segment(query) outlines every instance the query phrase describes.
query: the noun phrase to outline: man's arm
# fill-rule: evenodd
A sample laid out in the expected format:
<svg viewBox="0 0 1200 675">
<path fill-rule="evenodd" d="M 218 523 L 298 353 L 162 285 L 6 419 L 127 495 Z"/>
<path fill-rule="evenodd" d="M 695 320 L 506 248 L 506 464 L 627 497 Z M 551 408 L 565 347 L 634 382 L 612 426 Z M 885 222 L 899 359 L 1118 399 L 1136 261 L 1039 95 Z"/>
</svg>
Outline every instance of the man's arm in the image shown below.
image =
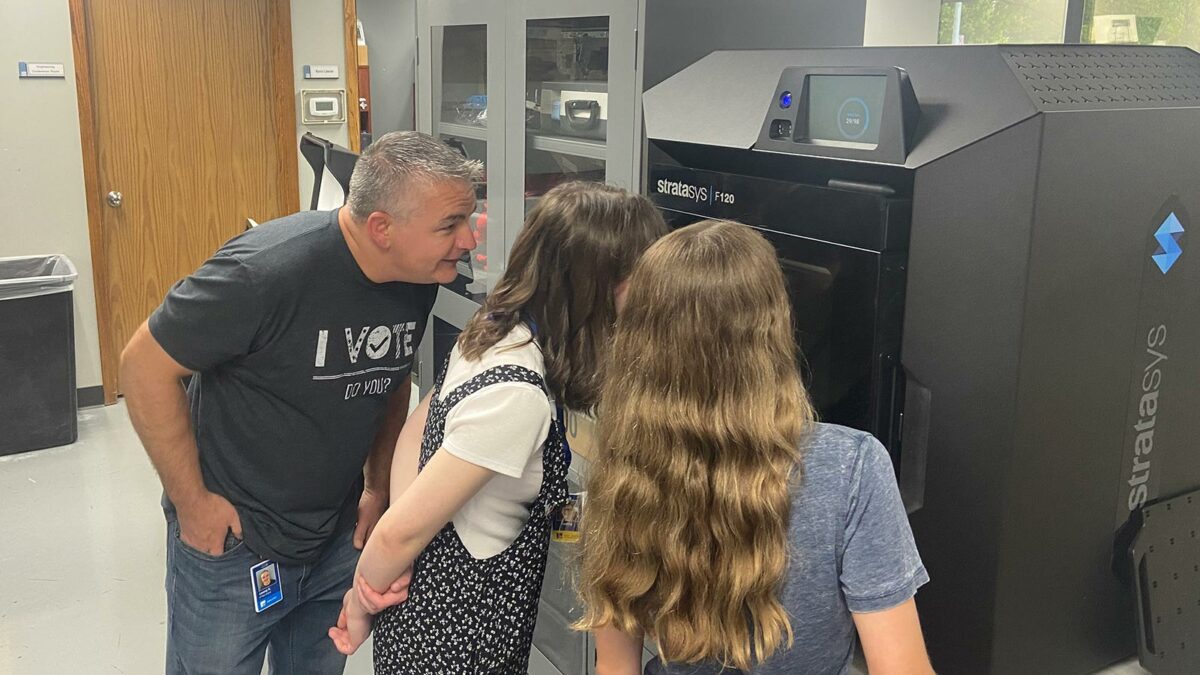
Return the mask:
<svg viewBox="0 0 1200 675">
<path fill-rule="evenodd" d="M 230 530 L 240 539 L 242 535 L 240 521 L 234 508 L 226 499 L 209 491 L 203 482 L 194 433 L 190 421 L 187 398 L 180 380 L 191 372 L 172 358 L 161 346 L 143 322 L 122 353 L 119 380 L 133 426 L 161 480 L 168 497 L 175 507 L 179 519 L 181 539 L 190 547 L 217 556 L 223 552 L 226 533 Z"/>
<path fill-rule="evenodd" d="M 372 449 L 364 470 L 366 488 L 384 494 L 389 493 L 390 472 L 397 441 L 409 415 L 409 407 L 411 392 L 411 374 L 398 385 L 389 397 L 388 408 L 383 421 L 374 439 Z"/>
<path fill-rule="evenodd" d="M 387 410 L 374 438 L 371 450 L 364 467 L 364 491 L 359 503 L 357 523 L 353 539 L 355 547 L 361 550 L 389 503 L 389 487 L 391 479 L 391 469 L 397 441 L 402 429 L 406 427 L 411 390 L 411 374 L 397 386 L 389 397 Z"/>
</svg>

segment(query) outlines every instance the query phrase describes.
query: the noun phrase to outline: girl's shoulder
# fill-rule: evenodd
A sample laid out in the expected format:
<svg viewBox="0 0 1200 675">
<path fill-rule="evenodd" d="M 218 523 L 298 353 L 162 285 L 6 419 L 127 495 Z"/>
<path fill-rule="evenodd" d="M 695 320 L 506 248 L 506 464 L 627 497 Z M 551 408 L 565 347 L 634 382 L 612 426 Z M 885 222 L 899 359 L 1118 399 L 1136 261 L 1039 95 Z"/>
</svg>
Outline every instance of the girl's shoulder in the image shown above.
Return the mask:
<svg viewBox="0 0 1200 675">
<path fill-rule="evenodd" d="M 887 454 L 886 450 L 870 433 L 834 424 L 817 422 L 810 425 L 805 429 L 800 442 L 801 454 L 807 470 L 810 464 L 830 464 L 843 465 L 848 461 L 852 463 L 860 462 L 865 458 L 880 453 Z"/>
<path fill-rule="evenodd" d="M 478 359 L 467 359 L 463 357 L 457 345 L 453 349 L 447 367 L 444 388 L 447 391 L 465 383 L 475 377 L 500 366 L 516 366 L 524 368 L 544 377 L 545 367 L 541 351 L 527 326 L 518 325 L 494 345 L 486 349 Z"/>
<path fill-rule="evenodd" d="M 841 503 L 862 489 L 864 481 L 872 485 L 880 481 L 894 480 L 891 458 L 884 446 L 870 433 L 834 424 L 814 423 L 807 428 L 800 442 L 802 480 L 799 497 L 804 501 L 816 499 Z"/>
<path fill-rule="evenodd" d="M 528 327 L 524 324 L 518 324 L 504 337 L 483 353 L 478 361 L 477 367 L 480 371 L 503 365 L 512 365 L 524 367 L 541 375 L 545 373 L 544 359 L 541 350 Z"/>
</svg>

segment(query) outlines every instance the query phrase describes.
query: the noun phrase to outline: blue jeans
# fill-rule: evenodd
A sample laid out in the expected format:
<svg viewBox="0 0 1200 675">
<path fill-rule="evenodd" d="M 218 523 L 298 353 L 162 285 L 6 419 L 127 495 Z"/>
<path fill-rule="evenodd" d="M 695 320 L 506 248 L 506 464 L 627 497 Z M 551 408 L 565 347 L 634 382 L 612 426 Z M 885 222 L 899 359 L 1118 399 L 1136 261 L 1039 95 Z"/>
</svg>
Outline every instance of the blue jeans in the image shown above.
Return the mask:
<svg viewBox="0 0 1200 675">
<path fill-rule="evenodd" d="M 167 511 L 166 583 L 168 632 L 166 662 L 167 675 L 260 675 L 265 655 L 269 654 L 270 673 L 282 675 L 303 673 L 338 674 L 344 671 L 346 657 L 337 652 L 326 630 L 336 624 L 344 593 L 350 588 L 360 552 L 353 547 L 351 529 L 335 536 L 317 562 L 306 565 L 278 564 L 284 600 L 260 613 L 255 613 L 250 568 L 262 559 L 229 534 L 224 554 L 216 557 L 191 548 L 180 540 L 178 522 L 173 511 Z"/>
</svg>

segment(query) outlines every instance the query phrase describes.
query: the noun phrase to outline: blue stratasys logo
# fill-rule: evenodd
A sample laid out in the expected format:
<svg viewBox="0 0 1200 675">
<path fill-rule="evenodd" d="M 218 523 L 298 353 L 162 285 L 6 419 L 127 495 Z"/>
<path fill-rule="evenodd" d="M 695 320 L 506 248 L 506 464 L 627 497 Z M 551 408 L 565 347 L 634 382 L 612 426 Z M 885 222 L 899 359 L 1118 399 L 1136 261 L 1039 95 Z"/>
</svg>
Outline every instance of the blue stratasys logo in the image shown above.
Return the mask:
<svg viewBox="0 0 1200 675">
<path fill-rule="evenodd" d="M 1179 241 L 1184 232 L 1184 228 L 1175 213 L 1171 212 L 1163 222 L 1154 235 L 1159 244 L 1159 249 L 1151 256 L 1164 275 L 1169 271 L 1181 255 L 1182 251 Z"/>
</svg>

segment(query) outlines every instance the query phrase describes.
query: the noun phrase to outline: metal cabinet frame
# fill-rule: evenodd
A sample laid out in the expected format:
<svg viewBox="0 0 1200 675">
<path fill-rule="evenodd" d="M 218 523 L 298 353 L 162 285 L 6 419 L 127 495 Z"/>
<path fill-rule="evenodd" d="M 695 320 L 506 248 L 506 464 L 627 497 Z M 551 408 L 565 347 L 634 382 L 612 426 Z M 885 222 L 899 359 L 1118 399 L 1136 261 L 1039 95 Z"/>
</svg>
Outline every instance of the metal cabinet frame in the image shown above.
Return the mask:
<svg viewBox="0 0 1200 675">
<path fill-rule="evenodd" d="M 518 0 L 507 2 L 468 0 L 420 0 L 417 9 L 417 130 L 436 136 L 443 132 L 487 142 L 488 230 L 485 238 L 490 261 L 487 289 L 490 293 L 507 264 L 509 254 L 523 223 L 526 208 L 525 187 L 527 149 L 605 160 L 605 181 L 629 189 L 636 188 L 639 171 L 635 170 L 637 138 L 641 127 L 635 123 L 638 93 L 635 71 L 639 3 L 635 2 L 572 0 Z M 606 141 L 527 134 L 525 127 L 525 97 L 526 37 L 529 20 L 600 16 L 609 19 L 609 119 Z M 441 100 L 442 26 L 485 25 L 487 38 L 487 66 L 488 122 L 486 128 L 442 122 L 440 111 Z M 433 316 L 460 330 L 480 306 L 476 301 L 440 287 Z M 422 392 L 431 387 L 440 363 L 434 363 L 433 330 L 435 322 L 431 321 L 421 342 L 416 381 Z"/>
</svg>

